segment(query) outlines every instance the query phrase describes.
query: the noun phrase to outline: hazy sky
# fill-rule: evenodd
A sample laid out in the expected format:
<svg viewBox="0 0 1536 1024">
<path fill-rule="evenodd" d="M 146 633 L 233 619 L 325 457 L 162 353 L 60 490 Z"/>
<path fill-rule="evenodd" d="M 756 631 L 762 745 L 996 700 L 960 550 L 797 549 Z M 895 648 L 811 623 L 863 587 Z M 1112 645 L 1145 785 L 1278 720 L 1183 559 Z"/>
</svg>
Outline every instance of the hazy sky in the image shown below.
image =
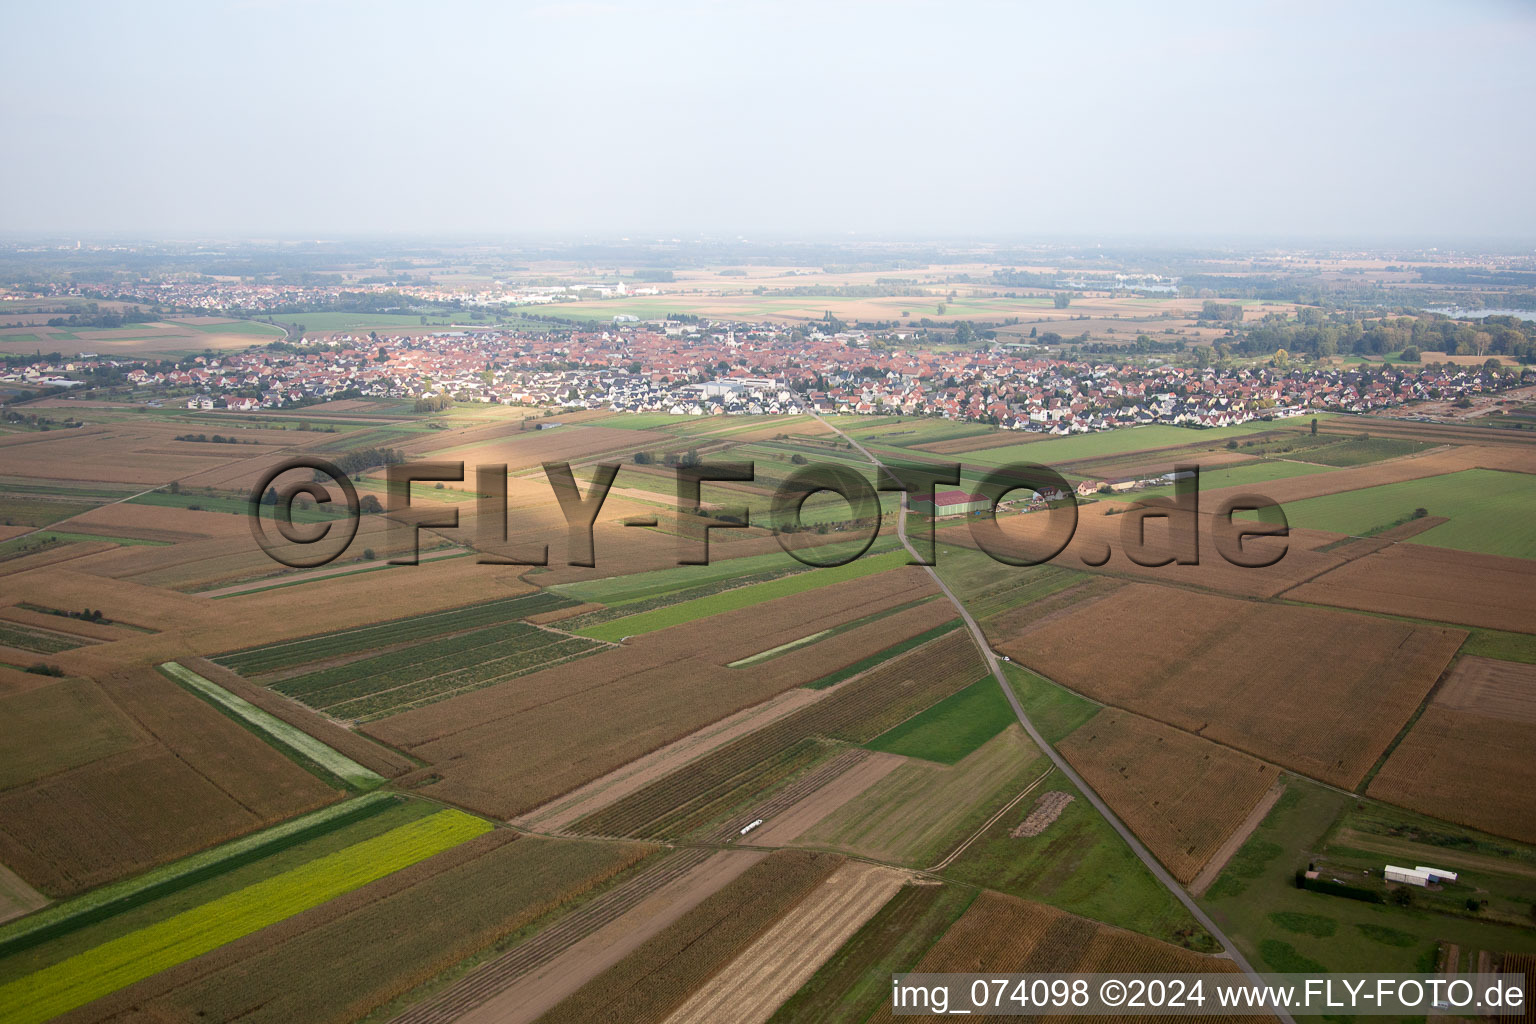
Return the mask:
<svg viewBox="0 0 1536 1024">
<path fill-rule="evenodd" d="M 1536 241 L 1536 4 L 1526 0 L 1179 4 L 897 2 L 615 3 L 78 2 L 7 0 L 0 77 L 0 233 L 195 235 L 766 233 L 824 236 L 1308 236 L 1436 239 L 1483 236 Z"/>
</svg>

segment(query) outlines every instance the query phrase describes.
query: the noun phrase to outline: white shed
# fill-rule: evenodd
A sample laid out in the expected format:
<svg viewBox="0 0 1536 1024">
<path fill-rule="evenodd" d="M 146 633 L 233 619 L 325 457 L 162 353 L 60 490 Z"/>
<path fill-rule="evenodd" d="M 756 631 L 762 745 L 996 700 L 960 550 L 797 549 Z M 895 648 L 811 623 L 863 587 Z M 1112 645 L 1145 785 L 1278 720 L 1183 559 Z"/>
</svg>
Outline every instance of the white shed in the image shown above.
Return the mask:
<svg viewBox="0 0 1536 1024">
<path fill-rule="evenodd" d="M 1423 887 L 1428 885 L 1431 880 L 1430 874 L 1420 869 L 1396 866 L 1388 864 L 1385 868 L 1385 878 L 1390 881 Z"/>
</svg>

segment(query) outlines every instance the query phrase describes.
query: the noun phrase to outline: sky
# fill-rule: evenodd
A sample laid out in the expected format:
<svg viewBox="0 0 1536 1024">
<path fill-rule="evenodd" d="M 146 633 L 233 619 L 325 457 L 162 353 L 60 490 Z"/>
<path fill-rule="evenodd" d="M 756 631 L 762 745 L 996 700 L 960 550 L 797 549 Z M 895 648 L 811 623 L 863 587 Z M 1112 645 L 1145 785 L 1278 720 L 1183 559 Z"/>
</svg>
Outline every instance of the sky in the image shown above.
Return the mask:
<svg viewBox="0 0 1536 1024">
<path fill-rule="evenodd" d="M 1206 3 L 759 2 L 755 3 L 414 3 L 277 0 L 109 3 L 7 0 L 5 60 L 0 61 L 0 234 L 192 237 L 767 235 L 812 238 L 1285 238 L 1536 241 L 1536 1 Z"/>
</svg>

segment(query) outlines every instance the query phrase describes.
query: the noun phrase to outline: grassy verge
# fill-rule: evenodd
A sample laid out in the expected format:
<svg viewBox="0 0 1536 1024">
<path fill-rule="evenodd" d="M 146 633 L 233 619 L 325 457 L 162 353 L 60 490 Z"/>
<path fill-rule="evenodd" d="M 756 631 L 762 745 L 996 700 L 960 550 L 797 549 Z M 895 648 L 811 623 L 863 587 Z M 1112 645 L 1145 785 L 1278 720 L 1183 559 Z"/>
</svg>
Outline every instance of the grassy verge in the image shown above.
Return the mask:
<svg viewBox="0 0 1536 1024">
<path fill-rule="evenodd" d="M 210 702 L 240 719 L 274 743 L 330 772 L 349 786 L 359 789 L 368 789 L 384 784 L 384 777 L 361 765 L 306 733 L 235 695 L 200 675 L 175 662 L 169 662 L 159 666 L 166 675 Z"/>
</svg>

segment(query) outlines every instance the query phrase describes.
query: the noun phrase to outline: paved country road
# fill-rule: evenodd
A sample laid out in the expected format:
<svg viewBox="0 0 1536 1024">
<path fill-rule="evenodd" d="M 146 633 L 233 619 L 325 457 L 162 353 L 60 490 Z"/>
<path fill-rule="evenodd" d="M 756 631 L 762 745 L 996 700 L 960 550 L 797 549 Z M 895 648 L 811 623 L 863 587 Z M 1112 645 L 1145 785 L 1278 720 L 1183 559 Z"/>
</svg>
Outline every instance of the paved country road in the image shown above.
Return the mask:
<svg viewBox="0 0 1536 1024">
<path fill-rule="evenodd" d="M 1257 977 L 1257 973 L 1232 942 L 1180 884 L 1171 875 L 1065 759 L 1041 735 L 1028 717 L 979 625 L 931 565 L 926 570 L 943 593 L 954 605 L 967 627 L 1020 723 L 1035 744 L 1084 795 L 1122 838 L 1153 875 L 1188 909 L 1191 914 L 1224 948 L 1225 952 L 1219 955 L 1230 959 L 1249 976 Z M 899 540 L 915 561 L 921 562 L 922 558 L 909 540 L 906 531 L 906 500 L 904 496 L 898 511 L 897 530 Z M 848 442 L 877 467 L 885 467 L 882 462 L 859 442 L 828 422 L 819 414 L 813 414 L 818 421 Z M 1276 1015 L 1287 1024 L 1295 1024 L 1294 1019 L 1285 1011 L 1275 1010 Z"/>
</svg>

